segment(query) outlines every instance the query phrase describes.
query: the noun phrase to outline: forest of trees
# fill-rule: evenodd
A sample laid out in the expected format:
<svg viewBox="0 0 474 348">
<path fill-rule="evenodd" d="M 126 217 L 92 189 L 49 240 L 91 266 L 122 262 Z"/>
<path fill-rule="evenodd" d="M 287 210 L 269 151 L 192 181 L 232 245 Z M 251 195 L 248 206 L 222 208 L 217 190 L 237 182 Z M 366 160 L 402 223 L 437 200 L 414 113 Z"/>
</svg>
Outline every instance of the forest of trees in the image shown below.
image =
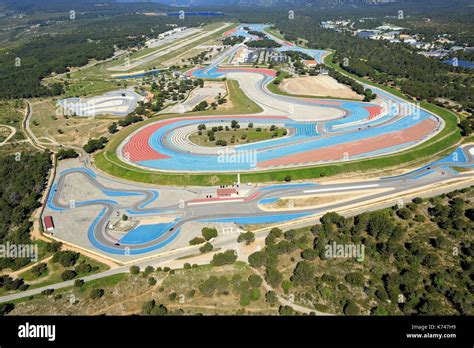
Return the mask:
<svg viewBox="0 0 474 348">
<path fill-rule="evenodd" d="M 474 211 L 471 200 L 473 187 L 424 200 L 418 197 L 400 207 L 364 213 L 348 219 L 335 213 L 327 213 L 321 219 L 321 223 L 312 227 L 309 234 L 302 230 L 291 230 L 284 232 L 277 228 L 272 229 L 265 242 L 266 248 L 249 256 L 249 264 L 265 273 L 265 278 L 275 289 L 280 288 L 287 294 L 290 288 L 295 297 L 323 312 L 336 312 L 348 315 L 366 314 L 377 315 L 439 315 L 446 314 L 473 315 L 470 275 L 472 271 L 471 259 L 473 252 L 472 234 L 474 227 Z M 327 256 L 327 246 L 333 243 L 343 245 L 352 244 L 365 245 L 365 256 L 363 261 L 336 259 Z M 294 268 L 289 280 L 280 271 L 282 261 L 290 256 L 293 264 L 285 266 Z"/>
<path fill-rule="evenodd" d="M 63 93 L 63 86 L 59 84 L 43 85 L 40 80 L 54 73 L 63 73 L 69 71 L 69 67 L 86 65 L 91 59 L 102 60 L 113 56 L 115 48 L 124 49 L 143 46 L 147 38 L 152 35 L 156 36 L 160 33 L 170 29 L 167 24 L 176 22 L 176 18 L 164 17 L 149 17 L 141 15 L 120 15 L 108 18 L 104 18 L 100 21 L 83 21 L 76 19 L 69 29 L 61 32 L 34 37 L 30 40 L 5 51 L 0 56 L 0 98 L 27 98 L 43 96 L 55 96 Z M 201 21 L 198 17 L 191 17 L 184 20 L 180 25 L 191 27 L 199 25 Z M 103 30 L 106 26 L 107 30 Z"/>
<path fill-rule="evenodd" d="M 34 210 L 40 205 L 39 200 L 46 186 L 48 172 L 51 167 L 51 158 L 48 152 L 41 153 L 21 154 L 20 158 L 13 156 L 5 156 L 1 158 L 0 165 L 0 176 L 2 179 L 0 182 L 0 243 L 5 244 L 7 241 L 13 244 L 26 244 L 30 243 L 30 229 L 32 225 L 29 219 Z M 0 269 L 7 268 L 17 269 L 29 262 L 29 259 L 15 258 L 16 259 L 0 258 Z"/>
<path fill-rule="evenodd" d="M 273 40 L 269 39 L 262 39 L 260 40 L 250 41 L 246 43 L 247 46 L 253 48 L 276 48 L 281 47 L 281 44 L 278 43 Z"/>
<path fill-rule="evenodd" d="M 241 36 L 228 36 L 230 37 L 226 37 L 223 41 L 223 44 L 226 46 L 232 46 L 239 43 L 243 42 L 245 39 L 245 37 Z"/>
</svg>

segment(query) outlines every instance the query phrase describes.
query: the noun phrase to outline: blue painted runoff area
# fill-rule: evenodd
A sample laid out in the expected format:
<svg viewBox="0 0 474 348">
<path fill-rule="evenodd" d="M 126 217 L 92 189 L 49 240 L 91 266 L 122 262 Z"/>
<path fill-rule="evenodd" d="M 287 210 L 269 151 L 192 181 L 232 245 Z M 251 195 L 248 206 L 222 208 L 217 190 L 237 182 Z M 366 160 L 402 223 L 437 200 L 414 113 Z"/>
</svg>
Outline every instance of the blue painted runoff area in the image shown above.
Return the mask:
<svg viewBox="0 0 474 348">
<path fill-rule="evenodd" d="M 125 250 L 111 247 L 104 245 L 98 242 L 94 234 L 95 228 L 99 222 L 106 212 L 106 208 L 104 208 L 95 219 L 89 227 L 88 232 L 88 238 L 92 245 L 100 250 L 111 254 L 120 255 L 125 255 Z M 138 249 L 130 249 L 128 253 L 131 255 L 137 255 L 145 253 L 159 249 L 167 245 L 175 239 L 180 233 L 181 229 L 177 229 L 169 238 L 162 242 L 153 245 L 149 247 Z"/>
<path fill-rule="evenodd" d="M 317 186 L 317 184 L 313 183 L 299 183 L 295 184 L 289 184 L 273 185 L 260 188 L 260 190 L 264 191 L 268 190 L 283 189 L 288 189 L 305 187 L 312 186 Z"/>
<path fill-rule="evenodd" d="M 273 203 L 279 200 L 279 198 L 277 197 L 268 197 L 270 198 L 265 198 L 259 201 L 258 204 L 268 204 Z"/>
<path fill-rule="evenodd" d="M 147 225 L 143 225 L 139 226 L 128 232 L 125 236 L 121 238 L 119 242 L 122 244 L 133 245 L 137 245 L 147 243 L 152 241 L 160 237 L 166 233 L 170 228 L 172 228 L 175 222 L 170 223 L 154 224 Z"/>
</svg>

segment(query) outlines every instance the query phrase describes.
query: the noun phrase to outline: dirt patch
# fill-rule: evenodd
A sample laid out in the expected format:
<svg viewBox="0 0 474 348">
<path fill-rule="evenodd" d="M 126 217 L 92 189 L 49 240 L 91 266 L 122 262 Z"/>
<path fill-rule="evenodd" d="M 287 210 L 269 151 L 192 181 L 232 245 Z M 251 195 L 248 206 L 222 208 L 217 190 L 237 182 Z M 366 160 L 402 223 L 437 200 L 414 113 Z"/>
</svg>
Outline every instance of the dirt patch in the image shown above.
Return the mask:
<svg viewBox="0 0 474 348">
<path fill-rule="evenodd" d="M 321 75 L 319 76 L 310 76 L 296 77 L 283 80 L 279 87 L 283 91 L 290 94 L 300 95 L 321 96 L 355 99 L 361 100 L 364 98 L 355 92 L 349 87 L 338 82 L 333 78 L 327 75 Z"/>
<path fill-rule="evenodd" d="M 373 189 L 369 191 L 365 190 L 357 191 L 352 191 L 349 193 L 333 194 L 335 193 L 323 193 L 307 196 L 298 196 L 281 199 L 273 203 L 260 206 L 264 210 L 295 209 L 308 208 L 318 208 L 330 204 L 347 202 L 352 200 L 355 198 L 361 198 L 378 193 L 390 191 L 392 189 Z"/>
<path fill-rule="evenodd" d="M 117 119 L 112 118 L 86 117 L 67 117 L 60 115 L 56 115 L 56 108 L 54 99 L 34 102 L 32 105 L 33 111 L 30 127 L 32 131 L 45 147 L 54 147 L 61 144 L 67 147 L 82 147 L 91 138 L 97 138 L 108 134 L 108 126 Z"/>
</svg>

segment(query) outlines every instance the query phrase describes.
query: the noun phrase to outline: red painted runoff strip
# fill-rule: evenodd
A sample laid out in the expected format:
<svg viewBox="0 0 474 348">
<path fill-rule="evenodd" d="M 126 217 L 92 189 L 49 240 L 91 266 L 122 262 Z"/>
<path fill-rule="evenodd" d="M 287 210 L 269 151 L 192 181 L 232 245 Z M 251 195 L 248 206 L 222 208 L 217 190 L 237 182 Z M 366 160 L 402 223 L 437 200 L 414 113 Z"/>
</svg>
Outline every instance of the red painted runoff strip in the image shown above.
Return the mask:
<svg viewBox="0 0 474 348">
<path fill-rule="evenodd" d="M 381 114 L 383 109 L 379 106 L 364 106 L 364 108 L 369 112 L 369 116 L 368 119 L 371 120 L 375 118 Z"/>
<path fill-rule="evenodd" d="M 172 119 L 160 121 L 144 128 L 132 136 L 122 149 L 122 155 L 128 160 L 135 163 L 138 162 L 152 160 L 157 160 L 169 158 L 169 156 L 159 153 L 149 145 L 149 139 L 156 131 L 165 126 L 179 121 L 183 121 L 183 118 L 179 119 Z M 287 119 L 287 116 L 247 116 L 242 115 L 238 116 L 206 116 L 186 117 L 186 120 L 197 120 L 220 119 L 239 119 L 243 118 L 260 119 L 270 118 L 277 119 Z"/>
<path fill-rule="evenodd" d="M 346 143 L 324 148 L 308 151 L 262 162 L 257 165 L 261 168 L 277 166 L 306 163 L 310 163 L 343 159 L 347 155 L 349 157 L 399 145 L 419 140 L 431 132 L 435 130 L 438 124 L 434 119 L 427 119 L 412 127 L 399 131 L 353 142 Z"/>
</svg>

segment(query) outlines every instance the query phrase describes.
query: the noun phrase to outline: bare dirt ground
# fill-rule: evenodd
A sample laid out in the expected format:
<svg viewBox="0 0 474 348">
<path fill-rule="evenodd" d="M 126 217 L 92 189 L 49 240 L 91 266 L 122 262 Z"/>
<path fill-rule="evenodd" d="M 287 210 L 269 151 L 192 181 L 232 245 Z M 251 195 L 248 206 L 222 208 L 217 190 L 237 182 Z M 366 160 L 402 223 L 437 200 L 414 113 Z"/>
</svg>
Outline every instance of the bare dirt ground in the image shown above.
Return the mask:
<svg viewBox="0 0 474 348">
<path fill-rule="evenodd" d="M 354 99 L 362 100 L 363 97 L 354 92 L 351 88 L 340 83 L 330 76 L 324 75 L 318 76 L 310 76 L 296 77 L 288 79 L 284 79 L 279 86 L 280 89 L 285 92 L 291 94 L 300 95 L 323 96 Z"/>
<path fill-rule="evenodd" d="M 249 267 L 240 265 L 227 265 L 219 267 L 203 266 L 186 270 L 181 269 L 175 270 L 175 274 L 159 271 L 155 271 L 148 274 L 141 273 L 137 275 L 121 275 L 117 281 L 112 280 L 97 282 L 86 282 L 81 288 L 73 287 L 60 291 L 56 291 L 51 295 L 40 295 L 34 299 L 16 304 L 10 315 L 125 315 L 140 314 L 143 303 L 152 299 L 158 304 L 163 304 L 171 310 L 181 308 L 185 310 L 186 314 L 235 314 L 242 309 L 246 311 L 258 314 L 275 314 L 277 308 L 269 305 L 265 300 L 265 287 L 259 286 L 260 298 L 243 307 L 239 302 L 239 295 L 233 291 L 233 286 L 229 284 L 226 291 L 217 292 L 210 296 L 205 296 L 199 289 L 200 285 L 211 275 L 224 276 L 230 281 L 235 274 L 246 280 L 253 272 Z M 92 299 L 89 294 L 94 287 L 104 289 L 104 295 L 99 299 Z M 150 286 L 147 280 L 151 277 L 156 278 L 156 284 Z M 174 298 L 168 297 L 172 293 L 176 294 Z M 190 290 L 194 290 L 192 295 Z"/>
<path fill-rule="evenodd" d="M 306 196 L 297 196 L 285 198 L 273 203 L 262 206 L 262 209 L 272 211 L 282 209 L 319 208 L 329 204 L 341 203 L 349 201 L 355 198 L 361 198 L 378 193 L 390 191 L 391 189 L 384 188 L 384 189 L 373 190 L 367 191 L 369 190 L 352 191 L 350 194 L 346 193 L 342 194 L 326 193 L 321 193 L 316 195 Z"/>
<path fill-rule="evenodd" d="M 56 115 L 55 102 L 50 98 L 45 100 L 39 100 L 32 103 L 33 111 L 31 122 L 31 131 L 41 140 L 41 144 L 47 147 L 56 147 L 60 144 L 70 147 L 81 147 L 91 138 L 96 138 L 107 134 L 109 125 L 117 119 L 112 118 L 86 117 L 68 117 Z"/>
</svg>

